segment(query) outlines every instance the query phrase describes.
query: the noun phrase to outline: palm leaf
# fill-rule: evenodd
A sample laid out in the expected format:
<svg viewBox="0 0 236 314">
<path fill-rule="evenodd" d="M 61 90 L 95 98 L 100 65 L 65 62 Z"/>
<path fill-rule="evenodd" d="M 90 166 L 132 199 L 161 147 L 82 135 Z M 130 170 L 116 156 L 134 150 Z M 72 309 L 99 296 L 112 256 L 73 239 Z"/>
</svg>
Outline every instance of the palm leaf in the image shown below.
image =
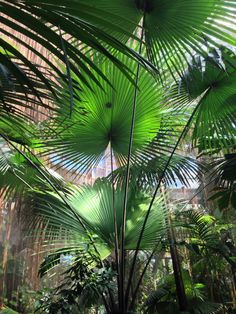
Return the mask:
<svg viewBox="0 0 236 314">
<path fill-rule="evenodd" d="M 11 48 L 16 49 L 8 43 L 8 50 L 0 51 L 1 55 L 0 72 L 0 98 L 1 124 L 10 124 L 14 125 L 11 120 L 14 119 L 18 125 L 25 125 L 26 120 L 30 121 L 33 117 L 37 121 L 40 115 L 46 117 L 50 113 L 57 109 L 49 104 L 52 102 L 52 95 L 45 90 L 45 84 L 41 81 L 41 77 L 45 70 L 42 66 L 37 66 L 38 76 L 34 73 L 15 56 L 10 52 Z M 4 128 L 0 131 L 4 132 Z"/>
<path fill-rule="evenodd" d="M 235 179 L 236 181 L 235 166 L 235 153 L 229 153 L 225 154 L 224 158 L 214 158 L 212 162 L 211 162 L 209 166 L 212 170 L 208 175 L 207 173 L 207 179 L 214 183 L 209 200 L 216 200 L 220 210 L 230 209 L 231 208 L 235 208 L 236 204 Z"/>
<path fill-rule="evenodd" d="M 167 313 L 183 313 L 178 309 L 178 305 L 176 301 L 176 294 L 174 286 L 174 279 L 173 275 L 168 275 L 165 279 L 164 283 L 160 283 L 158 289 L 150 293 L 147 298 L 144 304 L 145 313 L 158 313 L 162 314 Z M 188 313 L 195 314 L 213 314 L 220 313 L 220 310 L 222 310 L 222 304 L 210 302 L 202 299 L 196 296 L 196 290 L 198 290 L 194 284 L 187 270 L 183 272 L 184 283 L 186 291 L 188 298 Z"/>
<path fill-rule="evenodd" d="M 62 64 L 68 63 L 69 67 L 86 85 L 88 81 L 85 76 L 80 70 L 81 69 L 92 79 L 96 80 L 94 75 L 91 69 L 102 75 L 101 71 L 96 66 L 86 55 L 81 52 L 81 46 L 72 45 L 71 42 L 76 41 L 87 45 L 108 58 L 123 72 L 128 76 L 130 72 L 108 49 L 104 48 L 104 44 L 122 52 L 135 59 L 140 61 L 143 65 L 150 66 L 144 59 L 125 45 L 107 33 L 98 28 L 96 24 L 97 16 L 100 15 L 100 21 L 102 21 L 112 29 L 117 30 L 115 26 L 103 19 L 100 11 L 87 4 L 83 1 L 67 1 L 66 6 L 64 2 L 46 1 L 15 0 L 10 3 L 7 1 L 1 1 L 0 6 L 2 14 L 0 18 L 0 22 L 3 27 L 3 32 L 8 38 L 13 38 L 18 43 L 20 47 L 25 47 L 35 55 L 39 57 L 46 66 L 62 78 L 64 77 L 63 72 L 54 64 L 53 56 Z M 3 38 L 0 42 L 2 49 L 8 50 L 20 59 L 23 64 L 28 66 L 31 71 L 36 74 L 49 90 L 54 91 L 53 85 L 44 74 L 40 72 L 35 64 L 26 58 L 20 51 L 9 45 L 8 40 Z M 32 85 L 30 81 L 25 79 L 19 72 L 15 71 L 16 76 L 19 81 L 25 83 L 32 89 Z M 32 40 L 45 49 L 43 53 L 26 42 Z M 13 64 L 1 55 L 0 62 L 6 64 L 13 69 Z M 62 37 L 58 32 L 59 28 L 62 34 L 66 34 L 67 38 L 64 42 L 66 53 L 62 46 Z M 15 36 L 14 32 L 24 36 L 26 40 L 22 41 L 21 36 Z M 47 53 L 52 54 L 52 58 L 47 58 Z M 133 37 L 131 32 L 128 37 Z M 127 34 L 128 31 L 123 31 Z"/>
<path fill-rule="evenodd" d="M 212 170 L 213 169 L 209 175 L 209 179 L 211 180 L 215 179 L 214 180 L 215 185 L 225 187 L 230 189 L 230 185 L 234 183 L 236 179 L 235 166 L 236 159 L 236 155 L 233 153 L 229 153 L 224 155 L 224 158 L 214 158 L 212 162 L 211 162 L 209 166 Z"/>
<path fill-rule="evenodd" d="M 98 1 L 92 0 L 90 2 L 93 8 L 104 10 L 102 17 L 111 22 L 118 27 L 122 27 L 131 33 L 143 23 L 145 34 L 145 40 L 146 48 L 149 59 L 161 69 L 168 70 L 173 74 L 183 71 L 190 56 L 197 53 L 206 56 L 210 44 L 214 47 L 218 47 L 222 42 L 235 45 L 235 40 L 234 36 L 235 32 L 234 26 L 235 10 L 235 2 L 231 1 L 209 0 L 211 1 L 193 0 L 195 1 L 179 0 L 174 1 L 170 0 L 116 0 L 112 1 L 104 0 Z M 126 41 L 126 37 L 116 30 L 111 29 L 108 32 Z M 97 20 L 96 24 L 106 31 L 108 26 Z"/>
<path fill-rule="evenodd" d="M 48 189 L 49 187 L 47 180 L 46 182 L 40 173 L 44 173 L 55 185 L 60 190 L 64 190 L 64 184 L 61 176 L 51 169 L 47 169 L 37 157 L 26 151 L 22 155 L 20 151 L 16 151 L 5 141 L 1 138 L 0 145 L 1 154 L 0 159 L 0 182 L 1 196 L 4 192 L 4 199 L 13 199 L 16 197 L 22 197 L 31 190 L 35 189 Z M 12 127 L 11 129 L 5 127 L 5 137 L 19 147 L 25 147 L 25 145 L 35 145 L 35 140 L 32 136 L 30 137 L 31 132 L 28 125 L 27 132 L 22 125 L 20 127 L 15 123 L 16 130 Z M 24 131 L 24 136 L 22 135 Z"/>
<path fill-rule="evenodd" d="M 172 159 L 169 166 L 166 171 L 164 179 L 165 184 L 170 186 L 174 185 L 177 186 L 177 182 L 180 182 L 184 186 L 189 186 L 194 180 L 199 180 L 199 176 L 203 169 L 203 165 L 199 163 L 196 159 L 175 154 Z M 137 185 L 137 187 L 146 190 L 152 190 L 156 186 L 168 160 L 168 156 L 164 155 L 159 156 L 154 158 L 140 165 L 132 165 L 130 172 L 130 184 Z M 117 168 L 113 173 L 108 175 L 109 180 L 113 180 L 118 185 L 123 183 L 125 179 L 126 173 L 126 167 L 125 166 Z"/>
<path fill-rule="evenodd" d="M 106 257 L 114 248 L 114 216 L 112 192 L 112 185 L 105 181 L 99 181 L 92 187 L 73 188 L 68 195 L 71 205 L 81 218 L 87 229 L 90 233 L 102 258 Z M 31 221 L 31 227 L 37 225 L 37 222 L 43 219 L 45 228 L 47 243 L 60 244 L 63 239 L 66 241 L 69 248 L 79 243 L 86 243 L 87 239 L 83 229 L 76 218 L 67 208 L 59 198 L 52 193 L 46 193 L 35 191 L 28 195 L 33 211 L 37 218 Z M 130 192 L 128 202 L 128 207 L 126 227 L 125 249 L 134 249 L 141 229 L 146 212 L 148 203 L 147 197 L 143 196 L 135 197 Z M 152 249 L 155 245 L 165 233 L 165 214 L 161 200 L 157 200 L 148 220 L 141 244 L 141 248 Z M 118 234 L 120 235 L 121 230 L 123 202 L 123 194 L 124 192 L 122 188 L 115 189 L 115 206 L 117 218 Z M 43 233 L 39 230 L 39 236 Z"/>
<path fill-rule="evenodd" d="M 187 248 L 193 251 L 199 255 L 203 255 L 207 252 L 211 254 L 217 254 L 222 257 L 233 267 L 235 267 L 235 261 L 231 258 L 234 253 L 234 247 L 232 247 L 228 247 L 224 240 L 224 229 L 228 230 L 235 227 L 234 224 L 224 226 L 226 225 L 219 223 L 215 223 L 215 218 L 209 215 L 203 213 L 189 210 L 191 211 L 182 212 L 183 217 L 188 218 L 182 226 L 190 231 L 190 239 L 189 243 L 184 241 Z"/>
<path fill-rule="evenodd" d="M 236 75 L 234 61 L 235 63 L 235 54 L 226 47 L 222 53 L 214 51 L 217 55 L 214 64 L 212 59 L 206 59 L 204 60 L 200 58 L 194 59 L 188 70 L 182 78 L 181 87 L 187 92 L 190 100 L 195 100 L 198 104 L 198 109 L 195 118 L 192 137 L 194 145 L 198 146 L 200 152 L 205 151 L 212 152 L 213 153 L 219 151 L 220 149 L 230 147 L 235 145 L 235 131 L 234 122 L 236 117 L 234 108 L 235 100 L 235 85 Z"/>
<path fill-rule="evenodd" d="M 64 164 L 68 169 L 72 167 L 81 171 L 81 172 L 95 166 L 103 157 L 110 144 L 111 148 L 118 164 L 124 163 L 127 157 L 129 144 L 129 139 L 134 88 L 133 84 L 119 71 L 114 66 L 107 62 L 101 62 L 98 58 L 96 62 L 103 72 L 109 79 L 112 85 L 104 83 L 98 78 L 103 88 L 103 90 L 91 81 L 90 81 L 93 91 L 86 87 L 83 92 L 77 91 L 74 95 L 74 105 L 72 118 L 67 120 L 70 111 L 66 107 L 69 100 L 65 90 L 59 105 L 61 109 L 50 127 L 54 132 L 51 137 L 46 142 L 46 154 L 56 154 L 52 161 L 56 164 L 60 164 L 62 159 L 65 160 Z M 161 96 L 162 92 L 153 77 L 145 71 L 141 70 L 139 82 L 138 86 L 141 92 L 138 94 L 132 150 L 132 160 L 140 160 L 145 146 L 149 152 L 151 151 L 147 147 L 156 136 L 160 126 L 162 111 Z M 133 60 L 121 58 L 122 62 L 135 71 L 137 65 Z M 73 82 L 79 81 L 77 77 L 73 77 Z"/>
<path fill-rule="evenodd" d="M 208 246 L 212 248 L 217 248 L 218 243 L 219 245 L 219 240 L 218 235 L 214 226 L 214 224 L 215 218 L 200 211 L 186 210 L 188 211 L 182 211 L 177 215 L 181 215 L 185 222 L 182 226 L 186 228 L 189 228 L 191 233 L 192 237 L 199 240 L 199 244 L 203 246 Z"/>
</svg>

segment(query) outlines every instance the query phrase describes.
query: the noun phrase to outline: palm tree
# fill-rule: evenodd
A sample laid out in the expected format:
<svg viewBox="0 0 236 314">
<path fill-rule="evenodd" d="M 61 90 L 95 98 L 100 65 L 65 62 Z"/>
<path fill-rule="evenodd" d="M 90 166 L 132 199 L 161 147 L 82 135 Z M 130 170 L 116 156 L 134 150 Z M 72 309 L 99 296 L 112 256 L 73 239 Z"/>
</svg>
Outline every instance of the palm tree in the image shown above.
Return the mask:
<svg viewBox="0 0 236 314">
<path fill-rule="evenodd" d="M 155 208 L 154 203 L 164 179 L 167 181 L 178 168 L 172 168 L 178 160 L 177 150 L 189 130 L 194 145 L 199 147 L 199 152 L 212 154 L 219 152 L 221 148 L 234 146 L 235 131 L 234 122 L 235 117 L 234 102 L 235 57 L 233 49 L 226 46 L 235 44 L 234 33 L 235 1 L 191 1 L 181 0 L 175 1 L 143 0 L 89 1 L 75 0 L 66 2 L 23 0 L 10 3 L 2 1 L 1 8 L 4 15 L 0 19 L 7 27 L 16 28 L 23 34 L 37 41 L 51 52 L 59 61 L 65 63 L 65 67 L 56 68 L 54 63 L 39 55 L 45 63 L 57 75 L 57 80 L 50 80 L 5 41 L 0 40 L 5 52 L 0 54 L 4 65 L 17 78 L 21 88 L 26 83 L 34 93 L 34 88 L 26 75 L 22 75 L 15 63 L 9 62 L 9 53 L 17 57 L 51 93 L 58 91 L 58 96 L 54 102 L 53 115 L 46 121 L 29 129 L 29 124 L 24 125 L 16 116 L 10 118 L 6 108 L 1 135 L 4 140 L 12 149 L 17 151 L 47 185 L 47 194 L 50 198 L 53 191 L 55 206 L 59 200 L 67 208 L 69 217 L 77 219 L 80 232 L 87 238 L 95 253 L 103 258 L 92 236 L 98 232 L 75 207 L 68 197 L 63 185 L 55 180 L 35 154 L 46 156 L 56 164 L 60 164 L 63 157 L 65 165 L 83 172 L 97 165 L 109 148 L 110 150 L 111 168 L 109 192 L 113 236 L 117 275 L 117 286 L 118 312 L 123 313 L 133 309 L 137 291 L 133 294 L 131 302 L 129 300 L 138 254 L 143 247 L 143 240 Z M 128 277 L 126 282 L 127 265 L 126 260 L 129 210 L 129 195 L 132 182 L 136 188 L 137 178 L 139 186 L 151 178 L 148 188 L 152 195 L 136 234 Z M 115 166 L 123 166 L 123 205 L 116 208 L 117 197 L 122 199 L 115 185 Z M 63 226 L 60 206 L 50 213 L 52 208 L 48 206 L 41 215 L 50 220 L 50 214 Z M 138 281 L 137 290 L 140 284 L 155 251 L 156 245 L 153 240 L 149 256 Z M 140 63 L 153 68 L 152 63 L 159 71 L 153 76 L 141 67 Z M 26 28 L 18 25 L 24 19 Z M 144 60 L 140 55 L 145 55 L 150 62 Z M 97 52 L 103 53 L 107 58 L 99 56 Z M 36 140 L 29 140 L 33 133 Z M 7 29 L 4 34 L 11 36 Z M 9 78 L 3 70 L 4 78 Z M 184 162 L 188 165 L 189 161 L 185 158 Z M 138 59 L 139 63 L 135 63 L 134 58 Z M 187 181 L 184 175 L 178 174 Z M 20 127 L 16 127 L 15 120 Z"/>
</svg>

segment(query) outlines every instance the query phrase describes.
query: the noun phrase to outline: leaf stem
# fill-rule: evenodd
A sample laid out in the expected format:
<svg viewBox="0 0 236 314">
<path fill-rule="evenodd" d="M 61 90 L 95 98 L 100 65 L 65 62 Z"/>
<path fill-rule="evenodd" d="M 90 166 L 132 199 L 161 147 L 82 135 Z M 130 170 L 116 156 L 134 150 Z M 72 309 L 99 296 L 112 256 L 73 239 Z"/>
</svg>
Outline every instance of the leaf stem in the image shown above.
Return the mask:
<svg viewBox="0 0 236 314">
<path fill-rule="evenodd" d="M 137 102 L 138 84 L 140 68 L 140 63 L 138 63 L 137 68 L 135 80 L 135 87 L 133 101 L 133 105 L 131 121 L 130 132 L 128 152 L 127 164 L 126 173 L 124 193 L 124 203 L 122 216 L 121 235 L 121 241 L 120 274 L 120 286 L 121 284 L 120 291 L 121 289 L 120 312 L 124 314 L 126 310 L 125 293 L 125 286 L 124 282 L 125 274 L 125 242 L 126 224 L 127 204 L 128 196 L 128 192 L 130 172 L 130 167 L 132 148 L 133 141 L 133 137 L 135 122 L 135 117 Z M 144 24 L 145 16 L 143 17 L 142 26 L 141 37 L 140 39 L 139 54 L 141 54 L 144 34 Z"/>
<path fill-rule="evenodd" d="M 159 188 L 164 177 L 167 169 L 176 150 L 180 143 L 180 142 L 188 130 L 195 115 L 201 103 L 201 99 L 194 109 L 179 137 L 171 153 L 163 170 L 161 176 L 160 174 L 159 180 L 154 192 L 147 211 L 139 237 L 135 251 L 134 257 L 133 259 L 128 281 L 127 286 L 126 295 L 125 297 L 128 303 L 128 301 L 131 284 L 133 276 L 138 253 L 144 232 L 147 222 L 149 216 Z M 205 94 L 206 95 L 209 91 L 208 89 Z"/>
</svg>

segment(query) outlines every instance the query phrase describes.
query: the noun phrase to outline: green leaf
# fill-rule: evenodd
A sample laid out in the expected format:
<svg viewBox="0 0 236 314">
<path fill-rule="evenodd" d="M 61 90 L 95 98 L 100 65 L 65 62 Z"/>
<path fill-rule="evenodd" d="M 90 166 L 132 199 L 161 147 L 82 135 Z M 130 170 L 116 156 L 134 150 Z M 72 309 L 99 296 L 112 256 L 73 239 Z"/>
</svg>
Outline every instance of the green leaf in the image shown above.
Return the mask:
<svg viewBox="0 0 236 314">
<path fill-rule="evenodd" d="M 83 92 L 74 90 L 74 102 L 73 113 L 71 119 L 67 119 L 69 112 L 67 104 L 69 100 L 66 91 L 60 102 L 61 109 L 51 127 L 53 136 L 46 141 L 46 154 L 54 154 L 53 162 L 60 165 L 61 159 L 65 160 L 64 165 L 67 168 L 73 167 L 73 169 L 87 170 L 96 165 L 103 157 L 110 144 L 117 162 L 122 164 L 126 160 L 128 153 L 131 120 L 135 87 L 128 79 L 109 62 L 102 62 L 96 58 L 96 63 L 101 69 L 105 76 L 109 78 L 112 86 L 98 79 L 102 85 L 103 90 L 91 81 L 92 91 L 85 87 Z M 138 86 L 139 90 L 138 92 L 132 150 L 133 159 L 140 160 L 143 151 L 156 136 L 159 129 L 162 116 L 164 109 L 162 108 L 161 99 L 162 92 L 156 81 L 147 71 L 141 70 Z M 134 61 L 121 57 L 122 62 L 135 72 L 137 65 Z M 77 77 L 73 77 L 74 82 L 80 82 Z"/>
</svg>

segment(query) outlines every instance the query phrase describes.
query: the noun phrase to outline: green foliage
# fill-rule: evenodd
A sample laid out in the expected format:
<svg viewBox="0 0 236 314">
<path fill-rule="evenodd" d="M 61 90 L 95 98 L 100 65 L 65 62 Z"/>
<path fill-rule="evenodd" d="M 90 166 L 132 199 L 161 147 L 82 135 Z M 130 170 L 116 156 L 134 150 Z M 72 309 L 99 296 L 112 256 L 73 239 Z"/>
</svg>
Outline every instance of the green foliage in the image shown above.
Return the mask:
<svg viewBox="0 0 236 314">
<path fill-rule="evenodd" d="M 67 80 L 62 71 L 43 53 L 39 50 L 37 50 L 25 40 L 21 40 L 20 36 L 15 36 L 9 29 L 15 30 L 28 38 L 35 41 L 44 48 L 47 52 L 52 54 L 62 64 L 68 64 L 70 69 L 78 75 L 83 81 L 85 85 L 88 84 L 85 76 L 81 74 L 80 69 L 82 69 L 92 78 L 96 79 L 87 64 L 99 74 L 99 70 L 87 56 L 81 52 L 80 47 L 78 48 L 72 44 L 74 40 L 80 41 L 104 55 L 117 65 L 116 66 L 128 75 L 129 71 L 109 50 L 104 48 L 104 44 L 121 51 L 131 57 L 139 59 L 143 63 L 143 59 L 123 44 L 97 26 L 98 14 L 100 23 L 107 25 L 113 30 L 117 30 L 117 26 L 107 22 L 104 16 L 106 11 L 97 9 L 83 0 L 79 1 L 75 1 L 64 3 L 49 1 L 37 1 L 25 0 L 17 1 L 15 0 L 10 3 L 5 1 L 0 4 L 2 13 L 1 22 L 5 27 L 3 30 L 4 35 L 15 40 L 20 46 L 25 47 L 39 57 L 42 61 L 46 63 L 47 67 L 58 76 Z M 37 67 L 20 52 L 12 46 L 3 37 L 0 42 L 2 49 L 8 51 L 19 59 L 23 65 L 28 67 L 30 71 L 36 74 L 41 81 L 49 90 L 53 91 L 53 84 Z M 26 84 L 32 89 L 33 86 L 31 80 L 20 71 L 15 64 L 8 59 L 5 55 L 1 53 L 0 58 L 0 63 L 7 65 L 9 69 L 21 83 Z M 64 40 L 62 34 L 68 34 L 71 40 Z M 123 30 L 132 37 L 132 33 L 124 29 Z M 64 44 L 65 49 L 62 49 Z"/>
<path fill-rule="evenodd" d="M 104 0 L 98 1 L 92 0 L 90 2 L 93 8 L 103 10 L 105 19 L 114 25 L 122 28 L 131 33 L 135 30 L 139 23 L 142 23 L 145 31 L 144 37 L 148 58 L 160 69 L 164 79 L 166 69 L 173 74 L 176 71 L 184 71 L 188 58 L 193 54 L 199 53 L 203 56 L 207 55 L 208 46 L 208 42 L 212 43 L 215 47 L 219 47 L 218 40 L 235 46 L 235 40 L 233 36 L 235 31 L 233 27 L 234 22 L 232 14 L 235 2 L 225 3 L 218 0 L 213 0 L 205 2 L 201 1 L 190 2 L 186 0 L 167 1 L 161 0 L 113 0 L 115 1 Z M 126 34 L 113 29 L 97 21 L 97 24 L 105 30 L 117 37 L 126 40 Z M 227 20 L 229 25 L 217 22 L 221 20 Z M 139 22 L 144 16 L 144 21 Z M 82 2 L 77 0 L 74 3 Z"/>
<path fill-rule="evenodd" d="M 7 307 L 6 307 L 2 309 L 1 312 L 3 314 L 19 314 L 19 313 Z"/>
<path fill-rule="evenodd" d="M 178 180 L 183 186 L 187 186 L 191 183 L 189 182 L 199 179 L 199 177 L 204 168 L 204 166 L 195 159 L 190 157 L 181 156 L 176 154 L 172 158 L 168 167 L 165 173 L 165 176 L 163 180 L 167 186 L 177 185 Z M 149 191 L 153 189 L 157 185 L 159 178 L 163 172 L 166 164 L 168 160 L 168 156 L 164 155 L 161 155 L 140 164 L 141 165 L 136 164 L 132 165 L 130 169 L 130 184 L 137 185 L 137 189 L 141 189 Z M 126 175 L 126 166 L 121 166 L 108 176 L 109 180 L 114 180 L 112 181 L 119 185 L 124 183 Z"/>
<path fill-rule="evenodd" d="M 184 313 L 178 309 L 178 302 L 176 294 L 176 289 L 173 276 L 165 276 L 163 284 L 159 284 L 159 288 L 156 290 L 151 292 L 147 298 L 144 304 L 145 313 L 156 313 L 160 314 L 169 313 Z M 222 305 L 211 302 L 206 301 L 203 293 L 204 285 L 199 283 L 198 284 L 194 284 L 188 272 L 184 270 L 183 275 L 184 285 L 188 300 L 188 309 L 186 313 L 193 314 L 213 314 L 222 309 Z"/>
<path fill-rule="evenodd" d="M 229 153 L 224 155 L 224 158 L 216 158 L 211 164 L 214 170 L 209 176 L 209 179 L 214 182 L 214 187 L 211 192 L 212 192 L 208 200 L 216 200 L 219 208 L 222 211 L 228 210 L 235 209 L 236 204 L 235 183 L 236 178 L 235 169 L 235 153 Z"/>
<path fill-rule="evenodd" d="M 94 255 L 90 255 L 89 259 L 87 255 L 81 252 L 78 256 L 77 252 L 73 252 L 74 257 L 72 264 L 67 266 L 67 270 L 63 272 L 64 278 L 61 284 L 52 292 L 40 300 L 36 312 L 41 311 L 49 313 L 82 313 L 85 308 L 90 308 L 94 305 L 102 304 L 102 299 L 107 298 L 109 293 L 114 292 L 115 286 L 113 281 L 116 274 L 107 264 L 107 267 L 99 267 L 100 260 Z M 43 275 L 44 269 L 47 266 L 51 267 L 46 258 L 41 267 L 40 274 Z"/>
<path fill-rule="evenodd" d="M 176 255 L 184 255 L 193 273 L 184 271 L 178 275 L 183 282 L 188 301 L 188 313 L 215 313 L 221 309 L 221 300 L 215 302 L 209 287 L 226 286 L 220 273 L 226 268 L 225 274 L 229 280 L 229 271 L 235 272 L 234 222 L 229 224 L 219 221 L 205 210 L 172 213 L 173 206 L 165 195 L 165 187 L 179 181 L 186 186 L 195 178 L 201 179 L 203 166 L 193 158 L 180 156 L 188 135 L 200 153 L 211 155 L 230 153 L 235 151 L 235 59 L 235 1 L 139 0 L 88 1 L 82 0 L 63 1 L 59 0 L 14 0 L 13 2 L 0 1 L 2 32 L 39 57 L 51 75 L 45 74 L 44 70 L 29 60 L 4 37 L 0 39 L 0 134 L 1 138 L 0 187 L 9 201 L 20 197 L 26 213 L 25 226 L 34 238 L 42 240 L 46 255 L 39 271 L 41 277 L 64 266 L 64 279 L 55 291 L 42 295 L 38 305 L 38 311 L 53 313 L 77 313 L 96 305 L 103 305 L 108 313 L 125 312 L 135 306 L 145 272 L 153 265 L 153 253 L 166 251 L 176 245 Z M 144 311 L 152 313 L 178 313 L 181 302 L 178 287 L 174 282 L 175 274 L 159 278 L 157 289 L 151 293 L 143 307 Z M 107 179 L 97 180 L 93 186 L 78 187 L 65 181 L 45 166 L 44 158 L 55 166 L 86 173 L 101 162 L 109 150 L 112 171 Z M 228 207 L 235 208 L 235 161 L 226 154 L 226 160 L 211 165 L 215 184 L 221 189 L 211 200 L 217 199 L 222 210 Z M 34 108 L 47 110 L 47 120 L 33 124 L 28 109 Z M 13 34 L 7 26 L 36 42 L 46 50 L 42 52 Z M 181 260 L 170 251 L 174 270 L 181 266 Z M 141 253 L 145 256 L 144 261 L 136 257 Z M 44 53 L 50 53 L 53 59 L 47 58 Z M 130 271 L 127 283 L 123 278 Z"/>
<path fill-rule="evenodd" d="M 21 195 L 22 196 L 29 191 L 35 189 L 49 189 L 49 184 L 44 180 L 40 174 L 40 172 L 47 176 L 51 180 L 52 180 L 59 190 L 64 188 L 63 184 L 62 177 L 52 170 L 46 168 L 38 158 L 29 152 L 25 152 L 24 154 L 21 154 L 20 151 L 15 152 L 8 147 L 2 140 L 1 146 L 1 150 L 2 154 L 0 157 L 0 169 L 1 173 L 0 182 L 0 187 L 4 193 L 6 199 Z M 16 142 L 16 136 L 19 136 L 20 133 L 20 128 L 17 133 L 14 133 L 15 137 L 12 141 Z M 30 138 L 28 134 L 24 133 L 26 136 L 26 141 Z M 29 139 L 33 144 L 34 139 Z M 29 134 L 31 130 L 28 128 Z M 22 140 L 25 138 L 21 138 Z"/>
<path fill-rule="evenodd" d="M 118 236 L 120 236 L 122 221 L 123 195 L 124 191 L 123 186 L 117 187 L 114 191 L 114 206 L 113 203 L 113 189 L 111 184 L 105 180 L 100 180 L 92 187 L 88 186 L 79 188 L 73 187 L 67 196 L 70 205 L 75 212 L 71 213 L 68 208 L 58 196 L 47 191 L 43 192 L 34 191 L 28 194 L 29 202 L 36 217 L 32 217 L 34 226 L 34 236 L 40 236 L 43 229 L 46 234 L 46 242 L 56 243 L 60 242 L 60 238 L 67 239 L 67 246 L 64 250 L 72 251 L 92 245 L 90 241 L 88 243 L 87 232 L 90 234 L 102 258 L 107 257 L 114 249 L 115 234 L 114 227 L 114 208 L 116 209 L 116 213 Z M 148 208 L 149 196 L 135 191 L 131 190 L 128 197 L 128 204 L 126 228 L 126 249 L 134 249 Z M 155 246 L 165 234 L 166 229 L 165 222 L 165 213 L 161 198 L 156 200 L 147 223 L 141 244 L 141 248 L 150 249 Z M 41 229 L 37 223 L 41 216 L 44 223 Z M 79 216 L 86 227 L 86 231 L 78 220 Z M 60 251 L 53 258 L 59 260 Z M 48 225 L 45 231 L 44 224 Z"/>
<path fill-rule="evenodd" d="M 69 95 L 65 95 L 60 101 L 60 110 L 50 126 L 51 132 L 45 142 L 45 148 L 46 154 L 50 156 L 55 164 L 60 164 L 62 159 L 65 159 L 64 167 L 68 169 L 77 169 L 81 172 L 96 166 L 101 161 L 110 145 L 113 152 L 114 158 L 118 164 L 124 164 L 127 160 L 132 112 L 135 87 L 115 66 L 108 62 L 95 57 L 95 62 L 102 72 L 110 81 L 111 85 L 107 84 L 104 80 L 97 76 L 99 82 L 101 87 L 91 81 L 89 76 L 90 88 L 85 88 L 83 92 L 79 89 L 75 89 L 75 97 L 73 107 L 73 114 L 71 118 L 68 118 L 69 114 L 68 102 Z M 141 68 L 138 89 L 143 92 L 138 93 L 135 118 L 135 125 L 133 137 L 132 154 L 132 162 L 142 161 L 145 157 L 145 154 L 150 150 L 149 143 L 153 141 L 160 127 L 160 123 L 164 112 L 165 111 L 161 103 L 162 99 L 162 89 L 148 72 Z M 125 63 L 134 73 L 138 65 L 133 60 L 117 55 L 124 65 Z M 73 82 L 80 86 L 80 78 L 73 76 Z"/>
<path fill-rule="evenodd" d="M 235 111 L 234 107 L 235 101 L 235 83 L 236 79 L 235 64 L 235 53 L 229 49 L 221 47 L 221 50 L 212 50 L 212 58 L 210 54 L 205 60 L 198 57 L 193 58 L 192 64 L 188 66 L 188 71 L 184 74 L 181 80 L 181 85 L 188 95 L 191 100 L 195 100 L 198 104 L 198 108 L 195 117 L 192 139 L 195 145 L 197 145 L 200 152 L 204 152 L 205 151 L 214 153 L 219 151 L 223 148 L 231 147 L 235 145 L 235 130 L 234 126 L 235 116 Z"/>
</svg>

